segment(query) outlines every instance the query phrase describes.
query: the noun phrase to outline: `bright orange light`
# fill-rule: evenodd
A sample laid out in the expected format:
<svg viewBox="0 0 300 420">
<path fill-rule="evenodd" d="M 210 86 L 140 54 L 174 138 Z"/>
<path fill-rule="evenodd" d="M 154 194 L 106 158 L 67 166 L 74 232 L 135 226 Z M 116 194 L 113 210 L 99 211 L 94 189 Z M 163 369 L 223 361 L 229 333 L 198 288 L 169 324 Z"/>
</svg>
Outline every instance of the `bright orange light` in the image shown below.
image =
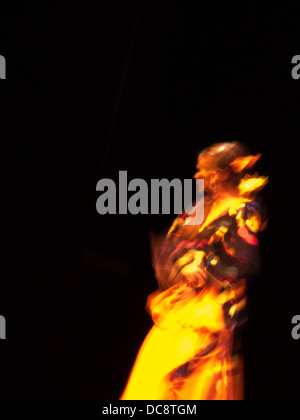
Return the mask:
<svg viewBox="0 0 300 420">
<path fill-rule="evenodd" d="M 252 177 L 248 175 L 249 176 L 245 176 L 240 183 L 239 188 L 240 195 L 246 195 L 251 193 L 255 191 L 256 192 L 263 188 L 267 184 L 268 180 L 268 177 L 262 177 L 254 176 Z"/>
<path fill-rule="evenodd" d="M 260 158 L 262 154 L 258 154 L 254 156 L 252 155 L 244 157 L 240 157 L 234 160 L 230 165 L 233 170 L 238 173 L 244 171 L 242 170 L 248 169 L 254 166 Z"/>
</svg>

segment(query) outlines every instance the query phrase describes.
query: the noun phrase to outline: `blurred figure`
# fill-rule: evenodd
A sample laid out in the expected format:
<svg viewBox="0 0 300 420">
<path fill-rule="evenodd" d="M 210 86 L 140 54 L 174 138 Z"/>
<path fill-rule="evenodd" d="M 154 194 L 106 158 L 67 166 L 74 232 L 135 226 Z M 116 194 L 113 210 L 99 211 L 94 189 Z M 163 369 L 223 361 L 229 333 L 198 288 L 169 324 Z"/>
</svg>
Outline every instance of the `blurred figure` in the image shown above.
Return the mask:
<svg viewBox="0 0 300 420">
<path fill-rule="evenodd" d="M 147 302 L 147 308 L 152 317 L 154 324 L 142 345 L 121 399 L 168 400 L 243 400 L 243 362 L 240 340 L 240 331 L 247 318 L 246 311 L 246 296 L 247 280 L 259 273 L 260 261 L 258 233 L 266 227 L 267 219 L 257 194 L 266 184 L 269 179 L 253 174 L 253 168 L 261 155 L 252 156 L 243 144 L 236 142 L 214 144 L 203 151 L 198 157 L 196 178 L 204 178 L 205 196 L 204 220 L 202 224 L 194 226 L 187 223 L 188 216 L 184 214 L 175 220 L 166 237 L 155 241 L 153 248 L 153 263 L 159 286 L 159 290 L 150 295 Z"/>
</svg>

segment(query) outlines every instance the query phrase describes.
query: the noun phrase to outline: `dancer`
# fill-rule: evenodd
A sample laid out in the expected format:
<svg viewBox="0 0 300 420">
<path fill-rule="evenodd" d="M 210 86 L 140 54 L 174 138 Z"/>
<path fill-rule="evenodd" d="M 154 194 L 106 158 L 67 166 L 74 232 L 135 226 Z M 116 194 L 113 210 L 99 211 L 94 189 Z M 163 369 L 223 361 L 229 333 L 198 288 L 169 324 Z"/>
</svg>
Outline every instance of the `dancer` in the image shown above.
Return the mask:
<svg viewBox="0 0 300 420">
<path fill-rule="evenodd" d="M 260 261 L 258 234 L 266 227 L 267 219 L 257 194 L 268 183 L 268 178 L 259 176 L 252 170 L 261 155 L 251 155 L 243 144 L 236 142 L 213 144 L 199 155 L 195 178 L 203 178 L 205 187 L 204 220 L 201 225 L 192 226 L 188 222 L 188 216 L 184 214 L 175 220 L 166 237 L 154 245 L 153 262 L 159 289 L 148 297 L 147 308 L 152 317 L 154 324 L 141 347 L 120 400 L 239 400 L 244 398 L 243 381 L 243 361 L 240 336 L 240 331 L 247 318 L 246 309 L 247 298 L 246 294 L 247 282 L 259 273 Z"/>
</svg>

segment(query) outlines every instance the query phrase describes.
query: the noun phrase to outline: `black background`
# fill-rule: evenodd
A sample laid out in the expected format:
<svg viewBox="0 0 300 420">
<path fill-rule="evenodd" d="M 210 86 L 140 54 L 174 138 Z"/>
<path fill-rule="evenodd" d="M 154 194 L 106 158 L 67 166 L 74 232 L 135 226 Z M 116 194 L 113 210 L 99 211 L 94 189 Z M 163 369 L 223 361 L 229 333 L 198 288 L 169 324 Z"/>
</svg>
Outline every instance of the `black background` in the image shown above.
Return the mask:
<svg viewBox="0 0 300 420">
<path fill-rule="evenodd" d="M 300 313 L 299 263 L 298 168 L 299 110 L 300 82 L 291 78 L 292 56 L 300 54 L 298 14 L 296 9 L 255 1 L 239 3 L 231 7 L 229 2 L 144 2 L 92 2 L 70 6 L 52 3 L 1 5 L 0 52 L 7 59 L 7 80 L 1 83 L 1 138 L 2 198 L 0 312 L 7 319 L 7 340 L 0 340 L 0 379 L 2 399 L 117 399 L 120 395 L 139 347 L 152 324 L 145 308 L 146 296 L 157 288 L 151 264 L 149 232 L 162 233 L 171 223 L 174 216 L 128 215 L 99 216 L 95 211 L 97 181 L 104 176 L 118 181 L 119 170 L 128 170 L 128 178 L 191 178 L 194 172 L 198 151 L 215 141 L 238 140 L 245 142 L 255 153 L 263 152 L 258 170 L 271 177 L 265 193 L 269 216 L 269 227 L 261 236 L 263 264 L 260 277 L 249 286 L 249 319 L 244 338 L 246 399 L 298 399 L 300 395 L 299 343 L 291 338 L 291 317 Z"/>
</svg>

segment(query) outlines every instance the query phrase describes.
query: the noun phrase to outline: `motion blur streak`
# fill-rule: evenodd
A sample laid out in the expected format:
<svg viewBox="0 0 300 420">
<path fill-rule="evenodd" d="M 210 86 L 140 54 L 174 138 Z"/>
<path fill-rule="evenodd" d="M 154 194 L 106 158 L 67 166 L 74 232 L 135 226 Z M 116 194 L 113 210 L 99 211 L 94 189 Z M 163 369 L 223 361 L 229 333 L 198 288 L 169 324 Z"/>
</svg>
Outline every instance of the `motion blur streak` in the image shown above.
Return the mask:
<svg viewBox="0 0 300 420">
<path fill-rule="evenodd" d="M 123 393 L 120 399 L 139 400 L 243 400 L 243 360 L 238 331 L 247 319 L 245 312 L 247 300 L 246 294 L 247 278 L 256 274 L 258 267 L 258 232 L 265 228 L 266 222 L 262 209 L 256 200 L 256 194 L 268 183 L 268 178 L 248 173 L 260 156 L 247 155 L 242 146 L 236 143 L 222 143 L 205 150 L 199 157 L 196 177 L 205 176 L 207 198 L 206 205 L 206 218 L 201 226 L 186 226 L 184 215 L 175 220 L 167 236 L 154 247 L 154 266 L 160 289 L 148 297 L 146 308 L 152 316 L 154 324 L 141 347 Z"/>
</svg>

